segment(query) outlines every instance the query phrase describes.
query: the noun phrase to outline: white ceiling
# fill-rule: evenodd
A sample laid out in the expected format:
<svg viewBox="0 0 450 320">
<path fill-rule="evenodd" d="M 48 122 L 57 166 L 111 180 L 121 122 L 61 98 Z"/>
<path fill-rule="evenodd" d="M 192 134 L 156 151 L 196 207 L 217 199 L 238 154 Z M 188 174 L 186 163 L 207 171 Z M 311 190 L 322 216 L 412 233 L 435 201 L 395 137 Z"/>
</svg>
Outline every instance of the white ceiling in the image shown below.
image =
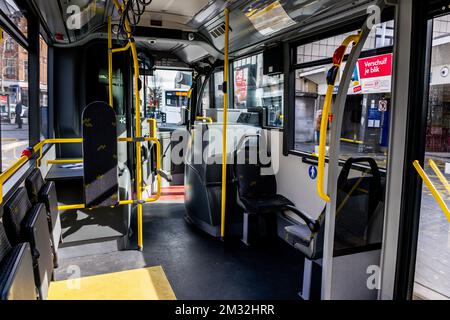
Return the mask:
<svg viewBox="0 0 450 320">
<path fill-rule="evenodd" d="M 208 0 L 153 0 L 151 4 L 147 7 L 147 11 L 150 12 L 169 13 L 175 15 L 184 16 L 190 20 L 200 11 L 212 1 Z"/>
</svg>

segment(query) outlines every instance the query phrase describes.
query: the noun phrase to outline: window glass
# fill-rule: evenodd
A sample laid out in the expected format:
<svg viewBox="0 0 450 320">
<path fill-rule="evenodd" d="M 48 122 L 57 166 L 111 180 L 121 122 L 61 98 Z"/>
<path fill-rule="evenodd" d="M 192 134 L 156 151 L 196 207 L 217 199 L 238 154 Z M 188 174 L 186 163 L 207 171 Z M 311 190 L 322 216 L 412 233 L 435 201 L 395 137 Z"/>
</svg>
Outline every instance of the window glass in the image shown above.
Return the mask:
<svg viewBox="0 0 450 320">
<path fill-rule="evenodd" d="M 29 102 L 27 73 L 24 68 L 28 65 L 28 52 L 6 33 L 4 33 L 4 40 L 0 45 L 0 99 L 1 123 L 2 171 L 8 168 L 21 156 L 21 152 L 29 146 Z"/>
<path fill-rule="evenodd" d="M 210 81 L 209 78 L 207 82 L 206 82 L 204 90 L 202 96 L 202 109 L 204 110 L 209 109 L 211 108 L 210 93 Z M 203 81 L 205 81 L 205 77 L 203 77 Z"/>
<path fill-rule="evenodd" d="M 41 138 L 44 139 L 50 138 L 49 125 L 49 116 L 48 93 L 48 48 L 47 44 L 44 39 L 40 36 L 40 104 L 41 126 Z"/>
<path fill-rule="evenodd" d="M 19 9 L 14 0 L 0 0 L 0 9 L 18 28 L 22 33 L 25 36 L 27 36 L 27 20 L 24 15 Z"/>
<path fill-rule="evenodd" d="M 374 53 L 371 56 L 360 58 L 355 69 L 346 102 L 344 120 L 342 128 L 342 158 L 358 157 L 364 155 L 369 155 L 377 161 L 381 167 L 385 168 L 387 159 L 387 149 L 389 137 L 389 127 L 391 92 L 392 60 L 392 54 L 380 54 Z M 323 104 L 327 87 L 326 80 L 327 73 L 333 64 L 329 63 L 296 70 L 295 115 L 295 127 L 294 150 L 317 155 L 319 143 Z M 387 32 L 391 23 L 385 23 L 372 30 L 372 35 L 365 47 L 366 51 L 377 46 L 377 43 L 392 44 L 392 38 L 385 35 L 390 34 L 394 31 Z M 333 37 L 331 42 L 325 42 L 330 46 L 328 58 L 333 55 L 331 48 L 336 49 L 347 35 Z M 344 62 L 337 80 L 336 93 L 345 64 Z M 304 54 L 299 60 L 318 57 Z M 329 116 L 329 127 L 331 127 L 333 115 Z M 326 139 L 329 140 L 329 131 Z M 306 45 L 301 48 L 306 50 Z M 321 48 L 318 52 L 322 52 Z"/>
<path fill-rule="evenodd" d="M 283 127 L 283 93 L 284 75 L 278 75 L 268 76 L 263 74 L 263 54 L 259 54 L 253 56 L 238 60 L 234 62 L 234 107 L 237 109 L 245 109 L 259 107 L 263 107 L 267 113 L 267 121 L 266 125 L 270 127 Z"/>
<path fill-rule="evenodd" d="M 424 169 L 431 181 L 442 196 L 445 203 L 450 207 L 450 194 L 446 184 L 450 179 L 450 41 L 450 15 L 433 18 L 433 45 L 423 50 L 428 50 L 431 55 L 431 76 L 429 80 L 428 107 Z M 449 233 L 449 222 L 430 191 L 424 182 L 423 187 L 417 248 L 417 255 L 415 271 L 414 297 L 421 300 L 450 300 L 450 266 L 448 257 L 450 256 Z"/>
<path fill-rule="evenodd" d="M 299 64 L 317 61 L 324 59 L 328 59 L 332 57 L 336 49 L 343 41 L 347 36 L 355 34 L 356 31 L 351 32 L 339 35 L 297 47 L 297 63 Z M 372 30 L 365 44 L 364 50 L 368 50 L 392 46 L 394 42 L 394 21 L 390 21 L 381 24 Z"/>
<path fill-rule="evenodd" d="M 223 91 L 224 75 L 223 71 L 219 71 L 219 72 L 214 73 L 214 87 L 215 85 L 214 92 L 214 98 L 215 108 L 219 109 L 223 109 L 224 107 L 224 95 Z"/>
<path fill-rule="evenodd" d="M 147 100 L 150 117 L 157 119 L 159 123 L 176 124 L 182 123 L 183 115 L 188 107 L 189 100 L 188 95 L 190 89 L 192 85 L 192 72 L 169 70 L 156 70 L 153 76 L 149 76 L 146 83 L 149 96 Z"/>
</svg>

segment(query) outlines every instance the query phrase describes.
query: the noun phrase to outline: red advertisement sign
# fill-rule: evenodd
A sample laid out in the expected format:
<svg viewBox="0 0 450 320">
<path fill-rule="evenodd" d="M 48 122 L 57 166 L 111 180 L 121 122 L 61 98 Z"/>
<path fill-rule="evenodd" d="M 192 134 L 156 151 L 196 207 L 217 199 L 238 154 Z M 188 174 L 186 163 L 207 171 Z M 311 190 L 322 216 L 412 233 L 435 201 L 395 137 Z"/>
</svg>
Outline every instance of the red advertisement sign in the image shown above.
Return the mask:
<svg viewBox="0 0 450 320">
<path fill-rule="evenodd" d="M 244 69 L 239 69 L 235 71 L 235 95 L 236 103 L 239 104 L 246 104 L 247 96 L 247 77 L 246 73 L 248 73 L 248 69 L 246 68 Z"/>
<path fill-rule="evenodd" d="M 8 102 L 8 96 L 4 95 L 0 95 L 0 104 L 7 104 Z"/>
<path fill-rule="evenodd" d="M 361 79 L 377 78 L 382 77 L 387 77 L 392 75 L 392 54 L 384 54 L 386 55 L 381 55 L 373 57 L 365 58 L 359 60 L 358 62 L 359 74 Z"/>
</svg>

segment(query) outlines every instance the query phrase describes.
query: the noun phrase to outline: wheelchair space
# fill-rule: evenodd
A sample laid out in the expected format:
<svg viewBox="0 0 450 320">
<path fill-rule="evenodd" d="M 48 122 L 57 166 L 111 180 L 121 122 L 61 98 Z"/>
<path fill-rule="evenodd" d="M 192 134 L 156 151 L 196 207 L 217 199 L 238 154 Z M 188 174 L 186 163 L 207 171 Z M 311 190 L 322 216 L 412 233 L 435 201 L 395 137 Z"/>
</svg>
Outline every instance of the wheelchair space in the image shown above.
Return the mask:
<svg viewBox="0 0 450 320">
<path fill-rule="evenodd" d="M 55 281 L 71 280 L 74 276 L 74 268 L 80 270 L 82 278 L 103 275 L 114 283 L 114 276 L 123 271 L 140 270 L 147 268 L 156 267 L 163 271 L 173 291 L 174 297 L 184 300 L 212 299 L 249 300 L 281 299 L 292 300 L 299 299 L 298 295 L 301 285 L 300 275 L 303 267 L 303 258 L 299 253 L 280 239 L 274 239 L 268 244 L 256 244 L 251 247 L 245 246 L 239 239 L 222 242 L 207 235 L 184 221 L 185 209 L 184 204 L 176 203 L 158 203 L 144 206 L 144 251 L 106 251 L 102 254 L 87 255 L 85 248 L 80 247 L 77 259 L 66 257 L 63 250 L 60 258 L 59 267 L 55 272 Z M 70 256 L 75 256 L 72 247 Z M 126 286 L 134 286 L 132 281 Z"/>
</svg>

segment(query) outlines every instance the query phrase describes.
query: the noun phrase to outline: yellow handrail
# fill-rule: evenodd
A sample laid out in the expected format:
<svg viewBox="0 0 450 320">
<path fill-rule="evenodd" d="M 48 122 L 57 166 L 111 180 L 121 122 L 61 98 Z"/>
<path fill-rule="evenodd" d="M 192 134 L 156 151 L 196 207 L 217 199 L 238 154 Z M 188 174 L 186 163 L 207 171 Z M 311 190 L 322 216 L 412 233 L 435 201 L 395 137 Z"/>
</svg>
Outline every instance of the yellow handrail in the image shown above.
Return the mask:
<svg viewBox="0 0 450 320">
<path fill-rule="evenodd" d="M 421 166 L 419 162 L 420 161 L 415 160 L 413 164 L 416 170 L 432 194 L 438 204 L 446 216 L 449 222 L 450 222 L 450 211 L 447 205 L 443 199 L 443 198 L 434 185 L 431 180 Z"/>
<path fill-rule="evenodd" d="M 130 200 L 120 201 L 118 205 L 129 205 L 134 204 L 141 205 L 145 203 L 152 203 L 157 201 L 160 199 L 162 192 L 162 178 L 159 172 L 161 169 L 161 143 L 157 138 L 151 137 L 149 138 L 144 138 L 138 143 L 147 142 L 151 142 L 155 144 L 157 149 L 157 163 L 156 165 L 158 173 L 157 174 L 157 191 L 154 197 L 146 198 L 148 199 L 133 201 L 135 200 Z M 58 209 L 59 211 L 76 210 L 80 210 L 86 208 L 84 204 L 75 204 L 73 205 L 67 205 L 59 206 Z M 121 142 L 128 142 L 133 142 L 133 138 L 129 141 L 129 138 L 120 138 Z M 146 189 L 147 187 L 142 188 Z"/>
<path fill-rule="evenodd" d="M 350 143 L 359 144 L 360 144 L 360 145 L 364 143 L 363 141 L 358 140 L 354 140 L 345 138 L 341 138 L 341 141 Z"/>
<path fill-rule="evenodd" d="M 1 183 L 0 192 L 0 204 L 3 203 L 3 187 L 4 183 L 10 179 L 24 164 L 28 162 L 29 158 L 25 156 L 23 156 L 17 160 L 13 165 L 2 173 L 0 175 L 0 185 Z"/>
<path fill-rule="evenodd" d="M 196 121 L 205 121 L 211 124 L 213 124 L 213 119 L 210 117 L 202 117 L 198 116 L 200 117 L 196 117 Z"/>
<path fill-rule="evenodd" d="M 332 68 L 327 79 L 328 84 L 326 94 L 322 115 L 320 131 L 319 156 L 317 190 L 320 198 L 329 203 L 331 200 L 324 190 L 325 164 L 327 132 L 328 127 L 329 115 L 338 73 L 342 64 L 347 49 L 351 43 L 357 44 L 360 39 L 360 34 L 356 35 L 351 35 L 345 39 L 340 47 L 336 50 Z"/>
<path fill-rule="evenodd" d="M 113 55 L 112 49 L 113 51 L 112 30 L 112 18 L 110 15 L 108 18 L 108 78 L 109 86 L 108 90 L 109 94 L 109 105 L 113 108 L 114 108 L 113 103 L 114 103 L 113 94 Z"/>
<path fill-rule="evenodd" d="M 450 196 L 450 185 L 446 178 L 445 177 L 439 169 L 436 163 L 431 159 L 429 161 L 430 166 L 436 174 L 447 191 L 447 192 Z"/>
<path fill-rule="evenodd" d="M 136 185 L 137 203 L 138 201 L 137 210 L 138 240 L 139 251 L 143 249 L 143 217 L 142 194 L 143 190 L 142 186 L 143 182 L 142 165 L 142 152 L 140 142 L 142 138 L 141 115 L 141 111 L 139 91 L 139 80 L 140 72 L 138 56 L 136 44 L 132 34 L 132 30 L 127 19 L 124 19 L 125 23 L 124 28 L 127 34 L 128 40 L 128 44 L 124 47 L 110 50 L 111 53 L 123 52 L 126 51 L 131 50 L 134 70 L 134 82 L 135 104 L 135 132 L 136 140 L 135 138 L 136 158 Z M 126 1 L 121 4 L 116 0 L 113 2 L 119 14 L 123 15 Z M 113 75 L 109 75 L 110 80 Z M 112 28 L 111 24 L 109 27 Z"/>
<path fill-rule="evenodd" d="M 227 186 L 227 154 L 228 156 L 227 147 L 227 133 L 228 111 L 228 92 L 229 70 L 229 16 L 230 12 L 229 8 L 225 8 L 224 12 L 225 18 L 225 34 L 224 57 L 224 93 L 223 130 L 223 139 L 222 162 L 222 183 L 221 206 L 221 238 L 223 239 L 225 236 L 226 212 Z"/>
<path fill-rule="evenodd" d="M 80 164 L 84 162 L 83 159 L 57 159 L 53 160 L 47 160 L 46 164 L 48 165 L 61 164 Z"/>
</svg>

